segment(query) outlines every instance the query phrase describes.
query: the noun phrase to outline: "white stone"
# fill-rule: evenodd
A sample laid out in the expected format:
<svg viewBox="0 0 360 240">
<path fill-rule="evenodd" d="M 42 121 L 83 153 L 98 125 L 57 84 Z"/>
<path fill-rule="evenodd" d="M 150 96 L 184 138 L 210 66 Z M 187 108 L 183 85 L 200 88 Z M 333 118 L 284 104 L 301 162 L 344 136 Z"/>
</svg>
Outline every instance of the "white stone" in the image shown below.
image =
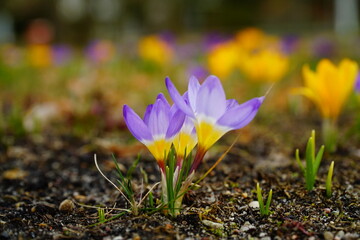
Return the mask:
<svg viewBox="0 0 360 240">
<path fill-rule="evenodd" d="M 253 201 L 249 203 L 249 206 L 254 209 L 259 209 L 259 202 L 257 201 Z"/>
<path fill-rule="evenodd" d="M 324 239 L 327 240 L 333 240 L 334 238 L 334 237 L 333 233 L 332 233 L 328 231 L 324 232 Z"/>
</svg>

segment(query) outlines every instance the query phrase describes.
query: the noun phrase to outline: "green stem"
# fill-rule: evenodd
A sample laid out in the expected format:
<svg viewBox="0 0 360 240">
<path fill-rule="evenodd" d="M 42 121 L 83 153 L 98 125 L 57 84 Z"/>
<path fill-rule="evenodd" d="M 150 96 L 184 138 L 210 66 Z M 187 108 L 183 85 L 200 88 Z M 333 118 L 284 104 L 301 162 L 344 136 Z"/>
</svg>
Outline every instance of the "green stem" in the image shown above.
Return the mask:
<svg viewBox="0 0 360 240">
<path fill-rule="evenodd" d="M 327 151 L 329 151 L 331 153 L 335 152 L 337 148 L 338 134 L 337 126 L 336 125 L 336 121 L 335 121 L 331 119 L 323 119 L 322 126 L 322 134 L 323 140 L 325 144 Z"/>
</svg>

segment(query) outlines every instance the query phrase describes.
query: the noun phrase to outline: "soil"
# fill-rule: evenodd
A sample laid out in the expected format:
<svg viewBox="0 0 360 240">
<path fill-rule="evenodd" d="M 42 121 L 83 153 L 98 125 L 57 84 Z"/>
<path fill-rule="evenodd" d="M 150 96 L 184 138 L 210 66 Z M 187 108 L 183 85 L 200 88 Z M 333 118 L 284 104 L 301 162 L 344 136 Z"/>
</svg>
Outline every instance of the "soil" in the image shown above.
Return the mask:
<svg viewBox="0 0 360 240">
<path fill-rule="evenodd" d="M 305 150 L 306 141 L 309 136 L 308 126 L 293 132 L 280 122 L 272 124 L 276 132 L 255 123 L 245 129 L 239 131 L 240 137 L 230 152 L 211 174 L 200 183 L 198 189 L 189 191 L 185 196 L 182 212 L 178 217 L 172 218 L 161 212 L 148 213 L 140 212 L 137 216 L 117 209 L 130 207 L 114 187 L 105 180 L 97 170 L 94 163 L 94 153 L 96 153 L 99 164 L 104 173 L 115 181 L 115 170 L 111 154 L 116 152 L 121 168 L 127 169 L 131 164 L 139 151 L 143 153 L 139 166 L 145 170 L 150 185 L 144 184 L 141 172 L 137 168 L 133 183 L 139 191 L 159 181 L 158 169 L 155 162 L 138 143 L 125 144 L 131 137 L 123 133 L 117 135 L 118 142 L 109 141 L 110 137 L 106 134 L 95 139 L 85 139 L 66 134 L 40 134 L 18 138 L 7 135 L 2 137 L 0 149 L 1 153 L 0 219 L 0 239 L 174 239 L 328 239 L 360 239 L 360 230 L 359 173 L 360 149 L 358 145 L 340 146 L 337 152 L 333 154 L 326 153 L 320 167 L 315 189 L 309 192 L 305 190 L 303 177 L 293 157 L 295 148 L 299 148 L 302 154 Z M 255 187 L 258 181 L 266 198 L 270 189 L 274 190 L 270 216 L 261 216 L 255 205 L 256 198 Z M 208 154 L 206 160 L 199 171 L 203 172 L 210 167 L 233 140 L 236 134 L 232 133 L 223 138 Z M 325 179 L 331 161 L 335 161 L 332 198 L 325 197 Z M 122 214 L 111 221 L 100 224 L 97 207 L 104 207 L 105 219 Z M 154 191 L 154 197 L 159 197 L 159 188 Z M 313 123 L 316 129 L 318 123 Z"/>
</svg>

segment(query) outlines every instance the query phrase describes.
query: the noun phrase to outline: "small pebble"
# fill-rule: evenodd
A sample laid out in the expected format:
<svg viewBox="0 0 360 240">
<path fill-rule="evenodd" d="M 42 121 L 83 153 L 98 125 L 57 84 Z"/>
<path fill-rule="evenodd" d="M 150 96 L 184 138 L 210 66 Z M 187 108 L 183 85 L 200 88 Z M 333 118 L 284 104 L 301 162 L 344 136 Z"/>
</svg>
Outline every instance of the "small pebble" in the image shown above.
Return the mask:
<svg viewBox="0 0 360 240">
<path fill-rule="evenodd" d="M 265 237 L 263 237 L 259 240 L 271 240 L 271 237 L 267 236 Z"/>
<path fill-rule="evenodd" d="M 59 210 L 65 212 L 71 212 L 75 209 L 75 205 L 72 200 L 67 199 L 65 200 L 60 203 Z"/>
<path fill-rule="evenodd" d="M 215 229 L 222 229 L 224 228 L 223 224 L 214 222 L 207 220 L 202 220 L 202 223 L 207 226 Z"/>
<path fill-rule="evenodd" d="M 360 237 L 360 235 L 357 233 L 347 233 L 344 235 L 344 239 L 347 240 L 359 239 Z"/>
<path fill-rule="evenodd" d="M 259 235 L 259 237 L 265 237 L 267 234 L 265 232 L 261 232 Z"/>
<path fill-rule="evenodd" d="M 327 214 L 331 213 L 331 209 L 330 208 L 326 208 L 323 210 L 325 214 Z"/>
<path fill-rule="evenodd" d="M 337 232 L 337 233 L 334 239 L 339 240 L 343 238 L 345 234 L 344 231 L 340 230 L 342 231 Z"/>
<path fill-rule="evenodd" d="M 250 230 L 251 229 L 255 229 L 256 227 L 252 225 L 247 221 L 241 226 L 240 231 L 242 232 L 246 232 Z"/>
<path fill-rule="evenodd" d="M 257 201 L 253 201 L 249 203 L 249 206 L 254 209 L 259 209 L 259 202 Z"/>
<path fill-rule="evenodd" d="M 332 233 L 328 231 L 324 232 L 324 239 L 327 240 L 333 240 L 334 238 L 334 237 L 333 233 Z"/>
</svg>

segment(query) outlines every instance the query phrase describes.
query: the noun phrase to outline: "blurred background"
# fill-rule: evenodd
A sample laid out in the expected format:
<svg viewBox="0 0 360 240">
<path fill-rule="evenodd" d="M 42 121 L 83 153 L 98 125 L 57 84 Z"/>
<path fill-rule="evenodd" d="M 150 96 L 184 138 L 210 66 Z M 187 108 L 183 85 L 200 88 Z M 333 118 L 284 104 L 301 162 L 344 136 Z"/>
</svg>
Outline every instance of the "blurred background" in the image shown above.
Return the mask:
<svg viewBox="0 0 360 240">
<path fill-rule="evenodd" d="M 143 1 L 137 0 L 1 0 L 0 8 L 0 133 L 19 135 L 47 130 L 66 131 L 81 135 L 96 134 L 104 130 L 123 130 L 122 104 L 129 104 L 139 113 L 143 112 L 147 104 L 152 103 L 159 92 L 166 92 L 163 79 L 169 75 L 181 90 L 185 90 L 189 76 L 194 75 L 203 81 L 209 74 L 215 74 L 222 80 L 229 97 L 241 101 L 264 94 L 275 82 L 266 111 L 270 112 L 274 109 L 292 114 L 308 113 L 312 106 L 290 93 L 292 88 L 302 85 L 301 69 L 304 64 L 309 64 L 312 69 L 321 58 L 328 58 L 336 63 L 343 58 L 359 59 L 360 50 L 359 25 L 359 5 L 357 0 L 307 0 L 299 1 L 277 0 L 209 0 L 205 1 L 195 0 L 172 1 L 162 0 Z"/>
</svg>

